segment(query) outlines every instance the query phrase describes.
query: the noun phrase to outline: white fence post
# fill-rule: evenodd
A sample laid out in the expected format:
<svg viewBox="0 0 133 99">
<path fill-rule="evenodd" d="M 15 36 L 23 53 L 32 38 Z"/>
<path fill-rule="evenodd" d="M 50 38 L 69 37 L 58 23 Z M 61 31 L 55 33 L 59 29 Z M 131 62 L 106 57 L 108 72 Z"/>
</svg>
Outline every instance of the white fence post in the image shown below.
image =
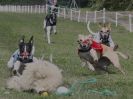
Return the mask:
<svg viewBox="0 0 133 99">
<path fill-rule="evenodd" d="M 15 5 L 15 14 L 17 11 L 17 5 Z"/>
<path fill-rule="evenodd" d="M 12 7 L 12 12 L 16 11 L 14 10 L 15 8 L 13 4 Z"/>
<path fill-rule="evenodd" d="M 103 8 L 103 22 L 104 24 L 106 20 L 105 17 L 105 8 Z"/>
<path fill-rule="evenodd" d="M 48 5 L 46 3 L 46 15 L 48 12 L 47 13 L 48 10 Z"/>
<path fill-rule="evenodd" d="M 96 23 L 96 19 L 97 15 L 96 14 L 96 10 L 94 13 L 94 23 Z"/>
<path fill-rule="evenodd" d="M 1 7 L 1 11 L 3 12 L 3 4 Z"/>
<path fill-rule="evenodd" d="M 30 6 L 28 4 L 28 8 L 27 9 L 29 14 L 30 10 Z"/>
<path fill-rule="evenodd" d="M 7 12 L 7 5 L 5 5 L 5 12 Z"/>
<path fill-rule="evenodd" d="M 66 17 L 66 9 L 64 7 L 64 20 Z"/>
<path fill-rule="evenodd" d="M 80 21 L 80 13 L 81 13 L 79 9 L 78 20 L 79 23 Z"/>
<path fill-rule="evenodd" d="M 116 12 L 116 28 L 118 25 L 118 12 Z"/>
<path fill-rule="evenodd" d="M 38 12 L 37 11 L 37 5 L 35 5 L 34 8 L 34 13 Z"/>
<path fill-rule="evenodd" d="M 58 17 L 60 17 L 60 7 L 58 7 Z"/>
<path fill-rule="evenodd" d="M 39 15 L 41 12 L 40 4 L 38 7 L 39 7 L 38 11 L 39 9 Z"/>
<path fill-rule="evenodd" d="M 33 11 L 33 6 L 30 6 L 31 8 L 30 12 L 32 13 Z"/>
<path fill-rule="evenodd" d="M 1 4 L 0 6 L 0 13 L 1 11 Z"/>
<path fill-rule="evenodd" d="M 72 21 L 72 9 L 70 9 L 70 18 Z"/>
<path fill-rule="evenodd" d="M 129 14 L 129 29 L 131 33 L 132 31 L 132 16 L 133 15 Z"/>
<path fill-rule="evenodd" d="M 86 11 L 86 24 L 88 20 L 88 11 Z"/>
</svg>

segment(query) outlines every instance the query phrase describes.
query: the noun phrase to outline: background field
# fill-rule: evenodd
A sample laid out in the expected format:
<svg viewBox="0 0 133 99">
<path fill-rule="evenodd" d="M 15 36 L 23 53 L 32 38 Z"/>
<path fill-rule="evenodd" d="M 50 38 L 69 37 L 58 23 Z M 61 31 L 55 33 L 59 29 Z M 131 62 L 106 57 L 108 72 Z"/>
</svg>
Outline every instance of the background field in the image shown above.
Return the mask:
<svg viewBox="0 0 133 99">
<path fill-rule="evenodd" d="M 93 84 L 88 84 L 84 87 L 87 89 L 92 88 L 96 89 L 95 88 L 99 89 L 106 88 L 116 92 L 118 94 L 115 96 L 105 96 L 97 94 L 93 94 L 93 93 L 88 94 L 83 91 L 80 91 L 80 93 L 72 95 L 73 96 L 57 96 L 53 94 L 52 95 L 51 93 L 49 97 L 46 98 L 51 99 L 90 99 L 125 99 L 132 99 L 133 95 L 133 66 L 132 68 L 133 60 L 133 33 L 130 33 L 120 26 L 116 28 L 113 24 L 112 27 L 112 36 L 115 42 L 116 42 L 120 45 L 119 50 L 128 54 L 130 58 L 129 60 L 125 60 L 121 58 L 120 57 L 120 61 L 123 66 L 123 67 L 127 74 L 128 75 L 124 76 L 118 71 L 112 67 L 110 67 L 110 70 L 115 72 L 114 73 L 107 75 L 108 74 L 102 72 L 101 74 L 91 72 L 86 68 L 82 68 L 80 65 L 80 60 L 77 54 L 77 46 L 78 46 L 77 42 L 78 34 L 88 34 L 87 28 L 85 23 L 80 23 L 72 21 L 61 19 L 58 20 L 57 31 L 58 31 L 57 35 L 51 35 L 52 41 L 53 43 L 50 45 L 47 44 L 46 39 L 44 39 L 43 23 L 44 16 L 46 15 L 42 14 L 22 14 L 4 13 L 0 13 L 0 99 L 44 99 L 44 97 L 38 96 L 40 95 L 30 93 L 22 92 L 18 92 L 11 90 L 5 89 L 6 81 L 6 80 L 9 76 L 9 71 L 6 65 L 8 60 L 10 56 L 18 47 L 18 42 L 21 36 L 23 35 L 27 36 L 26 37 L 27 42 L 32 34 L 34 37 L 34 41 L 36 49 L 35 54 L 36 57 L 41 57 L 44 55 L 45 60 L 49 60 L 49 57 L 51 53 L 53 56 L 53 63 L 57 64 L 63 71 L 64 83 L 65 84 L 73 85 L 72 84 L 77 81 L 88 79 L 93 77 L 97 79 L 97 83 Z M 94 31 L 98 31 L 98 25 L 96 24 L 92 24 L 91 27 Z"/>
</svg>

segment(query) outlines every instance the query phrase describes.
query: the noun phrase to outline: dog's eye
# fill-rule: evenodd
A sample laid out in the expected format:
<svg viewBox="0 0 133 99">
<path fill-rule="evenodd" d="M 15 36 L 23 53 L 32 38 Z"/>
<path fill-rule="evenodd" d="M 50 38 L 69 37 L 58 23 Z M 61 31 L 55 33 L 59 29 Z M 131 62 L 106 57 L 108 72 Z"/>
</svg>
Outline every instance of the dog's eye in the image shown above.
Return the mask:
<svg viewBox="0 0 133 99">
<path fill-rule="evenodd" d="M 103 33 L 102 29 L 100 32 L 101 33 Z"/>
<path fill-rule="evenodd" d="M 110 30 L 107 30 L 107 32 L 110 32 Z"/>
<path fill-rule="evenodd" d="M 89 41 L 89 39 L 84 40 L 87 41 Z"/>
<path fill-rule="evenodd" d="M 82 41 L 82 39 L 78 40 L 81 41 Z"/>
</svg>

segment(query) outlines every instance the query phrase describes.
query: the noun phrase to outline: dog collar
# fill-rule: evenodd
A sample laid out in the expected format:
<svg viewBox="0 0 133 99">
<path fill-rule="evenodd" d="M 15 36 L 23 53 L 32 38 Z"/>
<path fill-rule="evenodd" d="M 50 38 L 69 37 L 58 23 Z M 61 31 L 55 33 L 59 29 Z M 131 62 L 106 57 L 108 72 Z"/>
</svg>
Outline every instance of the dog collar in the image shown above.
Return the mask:
<svg viewBox="0 0 133 99">
<path fill-rule="evenodd" d="M 78 49 L 78 52 L 89 52 L 91 49 L 91 47 L 87 49 Z"/>
</svg>

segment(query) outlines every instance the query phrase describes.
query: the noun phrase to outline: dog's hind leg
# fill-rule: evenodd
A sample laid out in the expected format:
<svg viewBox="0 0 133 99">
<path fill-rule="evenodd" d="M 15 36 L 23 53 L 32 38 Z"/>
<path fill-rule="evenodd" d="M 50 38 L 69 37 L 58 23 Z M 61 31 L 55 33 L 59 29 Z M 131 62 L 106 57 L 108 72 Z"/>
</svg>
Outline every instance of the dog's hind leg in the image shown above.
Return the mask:
<svg viewBox="0 0 133 99">
<path fill-rule="evenodd" d="M 125 75 L 125 73 L 122 68 L 122 67 L 119 62 L 119 58 L 117 54 L 115 53 L 113 53 L 109 54 L 111 53 L 107 53 L 103 56 L 105 56 L 111 61 L 114 66 L 115 67 L 119 70 Z"/>
<path fill-rule="evenodd" d="M 52 43 L 51 42 L 50 38 L 51 26 L 48 26 L 46 27 L 47 31 L 47 36 L 48 44 Z"/>
<path fill-rule="evenodd" d="M 105 57 L 100 57 L 100 59 L 98 61 L 97 68 L 98 68 L 108 73 L 110 73 L 112 72 L 108 70 L 108 67 L 111 63 L 109 59 Z"/>
<path fill-rule="evenodd" d="M 56 29 L 56 25 L 54 25 L 53 28 L 53 33 L 56 34 L 57 33 Z"/>
</svg>

